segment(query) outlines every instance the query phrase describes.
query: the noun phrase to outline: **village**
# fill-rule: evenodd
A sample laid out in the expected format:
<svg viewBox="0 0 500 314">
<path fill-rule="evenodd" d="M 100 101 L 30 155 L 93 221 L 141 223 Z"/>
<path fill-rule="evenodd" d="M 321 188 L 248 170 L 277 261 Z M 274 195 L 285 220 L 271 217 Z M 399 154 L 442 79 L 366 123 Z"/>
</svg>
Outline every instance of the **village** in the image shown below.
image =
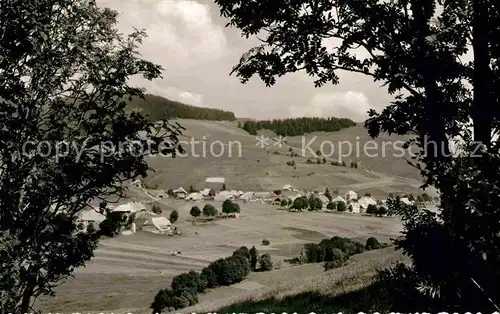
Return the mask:
<svg viewBox="0 0 500 314">
<path fill-rule="evenodd" d="M 231 217 L 239 218 L 239 204 L 253 203 L 270 204 L 281 210 L 287 210 L 291 212 L 316 211 L 342 213 L 354 215 L 370 215 L 382 217 L 390 214 L 387 207 L 387 199 L 376 199 L 368 193 L 361 195 L 351 189 L 340 195 L 337 190 L 330 191 L 327 187 L 324 191 L 305 191 L 296 189 L 290 185 L 285 185 L 280 189 L 269 191 L 253 191 L 227 190 L 225 178 L 221 177 L 210 177 L 205 180 L 206 189 L 199 191 L 192 186 L 187 190 L 183 187 L 166 191 L 148 188 L 139 179 L 129 184 L 129 189 L 141 190 L 150 200 L 136 200 L 109 207 L 110 214 L 120 218 L 124 223 L 118 234 L 125 235 L 133 235 L 139 230 L 152 233 L 172 236 L 181 234 L 181 230 L 174 226 L 175 220 L 161 215 L 161 209 L 158 213 L 158 207 L 154 205 L 155 201 L 164 201 L 170 199 L 191 202 L 195 205 L 199 202 L 212 202 L 222 204 L 226 202 L 237 204 L 238 208 L 237 212 L 231 212 Z M 80 218 L 86 229 L 90 225 L 93 230 L 99 230 L 107 216 L 101 212 L 98 207 L 94 207 L 81 213 Z M 389 197 L 396 197 L 403 205 L 422 205 L 434 201 L 431 197 L 424 193 L 416 197 L 412 195 L 389 195 Z M 216 210 L 214 217 L 227 217 L 228 215 Z"/>
</svg>

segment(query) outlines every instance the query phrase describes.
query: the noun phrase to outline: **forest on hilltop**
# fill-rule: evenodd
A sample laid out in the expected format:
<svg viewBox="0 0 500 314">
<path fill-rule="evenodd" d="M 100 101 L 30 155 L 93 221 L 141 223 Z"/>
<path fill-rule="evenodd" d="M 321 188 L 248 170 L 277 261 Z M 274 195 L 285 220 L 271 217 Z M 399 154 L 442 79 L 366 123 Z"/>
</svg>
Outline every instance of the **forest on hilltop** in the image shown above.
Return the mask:
<svg viewBox="0 0 500 314">
<path fill-rule="evenodd" d="M 356 125 L 355 121 L 345 118 L 338 118 L 332 117 L 328 118 L 306 117 L 300 118 L 276 119 L 271 120 L 251 121 L 247 121 L 240 125 L 242 129 L 246 130 L 249 134 L 256 135 L 258 130 L 265 129 L 273 130 L 276 134 L 283 136 L 298 136 L 313 132 L 321 131 L 328 132 L 333 132 Z"/>
<path fill-rule="evenodd" d="M 141 111 L 149 117 L 153 121 L 176 118 L 187 119 L 207 120 L 228 121 L 234 121 L 235 117 L 234 112 L 226 111 L 220 109 L 206 108 L 189 105 L 167 99 L 158 95 L 146 94 L 144 99 L 134 97 L 128 102 L 127 107 L 129 110 L 136 109 Z"/>
</svg>

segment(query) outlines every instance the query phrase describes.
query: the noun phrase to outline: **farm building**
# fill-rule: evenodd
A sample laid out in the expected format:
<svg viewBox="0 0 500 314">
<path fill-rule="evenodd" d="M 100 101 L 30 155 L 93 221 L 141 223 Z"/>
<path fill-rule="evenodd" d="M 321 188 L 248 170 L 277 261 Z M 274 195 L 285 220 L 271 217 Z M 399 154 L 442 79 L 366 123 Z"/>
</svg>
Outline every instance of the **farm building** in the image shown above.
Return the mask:
<svg viewBox="0 0 500 314">
<path fill-rule="evenodd" d="M 348 206 L 348 210 L 353 213 L 357 214 L 361 213 L 361 208 L 359 203 L 355 202 L 350 202 Z"/>
<path fill-rule="evenodd" d="M 135 186 L 137 188 L 143 188 L 143 184 L 142 184 L 141 180 L 136 180 L 132 182 L 131 185 Z"/>
<path fill-rule="evenodd" d="M 205 179 L 205 186 L 210 189 L 212 189 L 216 191 L 218 191 L 222 190 L 223 187 L 226 182 L 225 178 L 221 177 L 210 177 Z"/>
<path fill-rule="evenodd" d="M 358 200 L 358 204 L 359 204 L 362 210 L 362 211 L 366 211 L 369 205 L 377 205 L 377 201 L 371 197 L 365 196 Z"/>
<path fill-rule="evenodd" d="M 187 192 L 183 187 L 179 187 L 179 188 L 173 191 L 174 195 L 178 198 L 181 198 L 182 199 L 186 197 L 188 193 Z"/>
<path fill-rule="evenodd" d="M 337 196 L 336 198 L 332 199 L 332 202 L 342 202 L 346 203 L 346 199 L 345 199 L 341 196 Z"/>
<path fill-rule="evenodd" d="M 288 184 L 287 184 L 283 186 L 282 190 L 287 191 L 292 191 L 294 190 L 292 186 Z"/>
<path fill-rule="evenodd" d="M 358 199 L 358 194 L 355 192 L 351 190 L 352 191 L 348 191 L 345 195 L 345 199 L 348 201 L 350 201 Z"/>
<path fill-rule="evenodd" d="M 130 203 L 122 204 L 113 209 L 112 208 L 112 212 L 116 212 L 127 213 L 129 214 L 138 212 L 142 211 L 146 211 L 146 206 L 143 204 L 139 202 L 128 202 Z"/>
<path fill-rule="evenodd" d="M 140 228 L 141 230 L 157 234 L 164 234 L 172 232 L 172 225 L 170 221 L 165 217 L 149 217 Z"/>
<path fill-rule="evenodd" d="M 414 202 L 410 201 L 409 198 L 405 197 L 401 198 L 400 201 L 404 204 L 409 206 L 414 204 Z"/>
<path fill-rule="evenodd" d="M 191 193 L 184 198 L 187 200 L 196 201 L 203 200 L 204 198 L 202 194 L 198 192 L 193 192 L 195 193 Z"/>
<path fill-rule="evenodd" d="M 233 198 L 233 194 L 229 191 L 222 191 L 218 193 L 217 192 L 214 198 L 215 201 L 226 201 L 224 200 L 229 199 Z"/>
<path fill-rule="evenodd" d="M 322 207 L 325 208 L 326 208 L 327 204 L 330 202 L 328 198 L 326 196 L 322 195 L 317 195 L 316 197 L 320 199 L 322 202 Z"/>
<path fill-rule="evenodd" d="M 245 201 L 249 201 L 254 199 L 254 192 L 246 192 L 238 197 L 240 198 L 238 199 Z"/>
<path fill-rule="evenodd" d="M 160 190 L 156 195 L 157 198 L 166 198 L 164 199 L 168 198 L 168 195 L 164 192 L 166 191 Z"/>
<path fill-rule="evenodd" d="M 100 223 L 106 219 L 106 216 L 100 213 L 98 208 L 91 208 L 93 209 L 88 209 L 83 211 L 79 213 L 79 220 L 83 223 L 85 228 L 90 224 L 92 224 L 95 230 L 99 230 L 99 227 Z"/>
<path fill-rule="evenodd" d="M 225 178 L 223 177 L 209 177 L 207 178 L 206 178 L 205 182 L 208 183 L 217 183 L 224 184 L 225 182 Z"/>
<path fill-rule="evenodd" d="M 272 200 L 273 198 L 273 194 L 270 192 L 255 192 L 254 195 L 254 199 L 257 200 L 263 200 L 261 201 Z"/>
</svg>

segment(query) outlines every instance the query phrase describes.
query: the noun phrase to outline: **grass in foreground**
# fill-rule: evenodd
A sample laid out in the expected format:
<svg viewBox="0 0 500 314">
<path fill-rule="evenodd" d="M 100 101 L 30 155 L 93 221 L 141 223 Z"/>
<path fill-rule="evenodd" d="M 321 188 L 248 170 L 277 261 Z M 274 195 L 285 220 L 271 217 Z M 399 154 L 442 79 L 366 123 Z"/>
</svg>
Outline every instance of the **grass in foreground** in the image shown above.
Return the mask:
<svg viewBox="0 0 500 314">
<path fill-rule="evenodd" d="M 390 310 L 390 306 L 383 294 L 384 289 L 377 283 L 373 283 L 367 286 L 359 288 L 356 290 L 335 295 L 326 295 L 320 292 L 306 292 L 281 298 L 273 297 L 258 301 L 246 301 L 229 306 L 214 312 L 219 313 L 257 313 L 261 312 L 268 313 L 289 313 L 308 314 L 312 312 L 317 313 L 337 313 L 341 312 L 345 314 L 363 312 L 367 313 L 380 312 L 386 312 Z"/>
</svg>

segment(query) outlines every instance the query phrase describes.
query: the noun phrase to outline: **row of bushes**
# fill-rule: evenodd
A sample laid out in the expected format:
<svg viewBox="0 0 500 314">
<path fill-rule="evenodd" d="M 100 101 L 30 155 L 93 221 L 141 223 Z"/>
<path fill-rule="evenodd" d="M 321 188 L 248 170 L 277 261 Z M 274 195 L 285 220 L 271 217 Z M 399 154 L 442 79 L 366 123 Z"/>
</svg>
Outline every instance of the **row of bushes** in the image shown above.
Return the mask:
<svg viewBox="0 0 500 314">
<path fill-rule="evenodd" d="M 272 269 L 272 264 L 270 254 L 265 254 L 259 257 L 257 250 L 253 246 L 250 250 L 243 246 L 238 249 L 229 257 L 219 259 L 211 263 L 199 273 L 192 270 L 186 273 L 183 273 L 173 278 L 170 288 L 160 290 L 155 297 L 153 302 L 150 306 L 154 313 L 160 313 L 165 310 L 170 311 L 181 309 L 198 303 L 198 293 L 202 293 L 209 289 L 215 288 L 219 286 L 228 286 L 240 282 L 246 278 L 251 271 L 267 271 Z"/>
<path fill-rule="evenodd" d="M 299 261 L 303 263 L 314 263 L 325 262 L 324 266 L 326 270 L 343 266 L 346 261 L 353 255 L 362 253 L 369 250 L 379 249 L 386 246 L 385 244 L 380 244 L 376 238 L 372 237 L 368 238 L 365 245 L 352 239 L 335 236 L 329 239 L 325 239 L 318 243 L 309 243 L 304 246 L 302 255 Z"/>
</svg>

